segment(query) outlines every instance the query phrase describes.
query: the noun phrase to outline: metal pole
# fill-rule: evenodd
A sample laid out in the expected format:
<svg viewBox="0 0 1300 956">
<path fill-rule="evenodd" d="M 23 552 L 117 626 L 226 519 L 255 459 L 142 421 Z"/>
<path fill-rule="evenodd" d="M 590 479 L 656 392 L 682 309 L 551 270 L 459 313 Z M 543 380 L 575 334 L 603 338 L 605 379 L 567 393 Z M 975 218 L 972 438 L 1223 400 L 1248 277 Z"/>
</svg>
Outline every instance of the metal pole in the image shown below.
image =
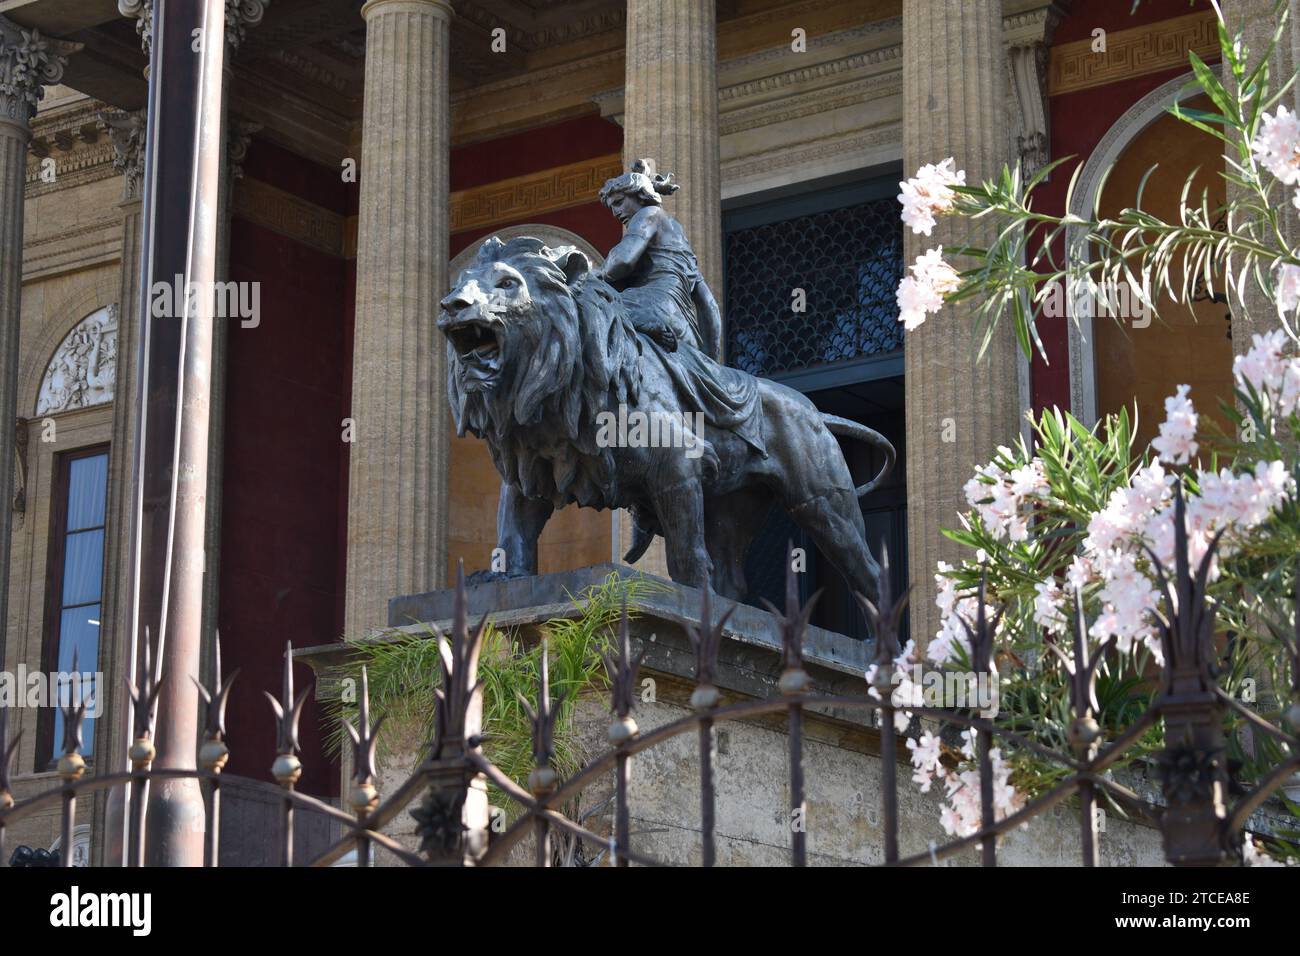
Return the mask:
<svg viewBox="0 0 1300 956">
<path fill-rule="evenodd" d="M 192 679 L 200 676 L 201 624 L 212 329 L 222 131 L 221 97 L 225 10 L 224 0 L 154 0 L 154 61 L 150 74 L 149 163 L 146 169 L 145 241 L 150 280 L 141 298 L 146 334 L 146 410 L 142 416 L 140 550 L 137 567 L 137 629 L 156 617 L 161 623 L 158 652 L 163 672 L 155 768 L 195 769 L 198 738 L 198 690 Z M 196 778 L 149 788 L 148 864 L 170 866 L 202 866 L 204 855 L 204 799 Z M 155 308 L 155 285 L 160 282 L 171 285 L 170 309 Z"/>
</svg>

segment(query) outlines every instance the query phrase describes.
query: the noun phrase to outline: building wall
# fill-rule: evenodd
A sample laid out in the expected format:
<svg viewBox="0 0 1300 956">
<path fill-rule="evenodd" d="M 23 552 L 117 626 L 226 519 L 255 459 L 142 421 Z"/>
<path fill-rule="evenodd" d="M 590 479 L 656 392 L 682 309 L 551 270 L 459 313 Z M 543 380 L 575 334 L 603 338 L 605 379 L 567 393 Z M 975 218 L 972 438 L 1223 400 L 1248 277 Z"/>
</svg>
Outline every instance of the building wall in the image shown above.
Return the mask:
<svg viewBox="0 0 1300 956">
<path fill-rule="evenodd" d="M 80 133 L 103 106 L 65 87 L 50 89 L 34 124 L 34 149 L 29 155 L 24 226 L 24 263 L 20 326 L 18 411 L 27 440 L 25 457 L 20 453 L 15 486 L 26 500 L 14 516 L 9 586 L 9 617 L 5 625 L 3 670 L 13 674 L 22 666 L 30 672 L 41 670 L 47 623 L 45 615 L 56 459 L 59 454 L 109 442 L 115 409 L 112 403 L 36 416 L 37 400 L 47 366 L 70 331 L 88 315 L 120 301 L 121 213 L 122 179 L 112 166 L 113 149 L 103 134 Z M 38 764 L 40 710 L 20 706 L 10 710 L 10 735 L 22 734 L 14 765 L 15 794 L 18 800 L 57 783 L 57 776 Z M 5 839 L 10 851 L 19 844 L 48 849 L 60 831 L 58 804 L 12 827 Z M 99 661 L 79 661 L 79 669 L 105 672 L 104 688 L 121 679 L 113 667 L 119 644 L 108 615 L 102 615 Z M 78 824 L 89 824 L 99 797 L 78 802 Z M 103 753 L 109 721 L 105 718 L 95 723 L 95 752 Z M 105 581 L 117 573 L 115 548 L 105 547 Z M 54 181 L 42 180 L 45 159 L 53 160 Z"/>
<path fill-rule="evenodd" d="M 276 754 L 273 716 L 261 692 L 280 687 L 285 641 L 301 646 L 333 642 L 341 636 L 340 597 L 342 590 L 339 514 L 345 513 L 347 444 L 342 440 L 351 380 L 351 264 L 344 256 L 341 226 L 348 210 L 349 189 L 338 173 L 255 140 L 244 163 L 244 177 L 236 183 L 236 209 L 231 228 L 230 279 L 259 284 L 262 310 L 256 328 L 232 322 L 228 328 L 219 613 L 225 669 L 242 668 L 231 697 L 231 772 L 266 779 Z M 304 774 L 299 788 L 315 794 L 335 792 L 338 766 L 325 758 L 321 715 L 310 701 L 301 720 Z M 304 231 L 296 227 L 308 215 L 335 228 Z M 303 687 L 311 678 L 301 667 L 294 678 Z"/>
</svg>

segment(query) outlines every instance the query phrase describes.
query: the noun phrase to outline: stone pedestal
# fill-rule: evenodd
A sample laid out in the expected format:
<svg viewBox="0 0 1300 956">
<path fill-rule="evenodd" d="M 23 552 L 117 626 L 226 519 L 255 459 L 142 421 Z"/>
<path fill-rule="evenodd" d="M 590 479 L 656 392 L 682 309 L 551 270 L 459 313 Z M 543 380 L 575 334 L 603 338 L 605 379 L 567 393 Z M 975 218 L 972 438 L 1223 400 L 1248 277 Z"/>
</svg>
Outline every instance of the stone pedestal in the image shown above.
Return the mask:
<svg viewBox="0 0 1300 956">
<path fill-rule="evenodd" d="M 646 666 L 691 680 L 695 661 L 684 629 L 701 621 L 701 591 L 651 575 L 641 575 L 623 566 L 604 564 L 569 571 L 493 582 L 467 587 L 467 611 L 474 622 L 487 613 L 498 628 L 520 628 L 524 634 L 540 634 L 540 627 L 553 618 L 576 617 L 581 612 L 573 601 L 588 588 L 603 583 L 612 572 L 630 578 L 642 577 L 656 587 L 638 600 L 633 630 L 647 639 L 654 633 L 654 646 L 647 649 Z M 766 611 L 740 603 L 728 621 L 721 659 L 736 655 L 736 690 L 763 696 L 765 687 L 775 693 L 775 679 L 780 667 L 772 671 L 772 681 L 755 680 L 754 675 L 772 669 L 771 654 L 779 655 L 781 646 L 775 619 Z M 823 628 L 809 627 L 803 648 L 811 669 L 821 669 L 826 683 L 838 685 L 840 676 L 850 675 L 859 687 L 842 693 L 865 692 L 861 677 L 867 667 L 869 645 Z M 423 594 L 397 597 L 389 601 L 388 626 L 427 634 L 425 624 L 431 621 L 446 632 L 451 623 L 455 590 L 446 589 Z M 732 604 L 714 596 L 712 614 L 715 620 Z M 756 662 L 766 656 L 767 664 Z"/>
<path fill-rule="evenodd" d="M 867 710 L 806 705 L 802 715 L 807 848 L 810 865 L 881 863 L 884 855 L 880 793 L 887 779 L 880 757 L 880 737 Z M 717 865 L 789 865 L 791 854 L 788 716 L 781 711 L 741 720 L 715 722 L 712 729 Z M 674 865 L 701 865 L 700 736 L 693 726 L 631 758 L 628 808 L 631 845 L 635 851 Z M 642 736 L 689 716 L 695 681 L 695 657 L 684 629 L 701 621 L 699 591 L 660 580 L 661 589 L 639 598 L 630 630 L 632 655 L 645 653 L 634 692 L 632 715 Z M 486 612 L 499 628 L 517 628 L 525 644 L 535 642 L 547 620 L 581 613 L 570 598 L 615 572 L 628 576 L 626 567 L 600 566 L 476 586 L 466 589 L 472 625 Z M 719 650 L 715 681 L 723 704 L 780 697 L 781 651 L 775 619 L 764 611 L 740 605 L 729 620 Z M 866 692 L 864 673 L 870 646 L 818 628 L 810 628 L 804 645 L 811 693 L 859 697 Z M 1072 865 L 1078 861 L 1077 820 L 1068 814 L 1044 816 L 1007 836 L 998 854 L 1001 864 Z M 906 747 L 898 746 L 899 848 L 905 857 L 949 840 L 939 825 L 941 786 L 923 795 L 909 779 Z M 608 752 L 609 694 L 589 688 L 577 696 L 572 723 L 559 731 L 580 765 Z M 1103 863 L 1160 863 L 1159 833 L 1115 819 L 1101 844 Z M 455 593 L 446 590 L 390 600 L 390 623 L 427 635 L 429 622 L 449 628 Z M 384 725 L 383 740 L 388 757 L 381 769 L 380 800 L 393 795 L 418 763 L 422 736 Z M 565 810 L 602 838 L 612 833 L 613 768 L 593 781 Z M 317 696 L 334 697 L 349 650 L 340 644 L 300 649 L 294 656 L 317 671 Z M 413 850 L 419 842 L 407 810 L 397 811 L 385 832 Z M 509 853 L 507 865 L 532 865 L 535 853 L 530 835 Z M 592 865 L 605 847 L 596 843 L 575 851 L 584 865 Z M 979 863 L 974 850 L 955 860 L 958 865 Z M 726 607 L 716 600 L 711 614 L 715 621 Z M 502 729 L 489 723 L 482 728 L 489 737 Z M 552 830 L 552 846 L 562 844 L 562 835 Z"/>
<path fill-rule="evenodd" d="M 446 395 L 445 345 L 434 326 L 439 302 L 447 287 L 449 149 L 448 116 L 448 24 L 453 10 L 444 0 L 370 0 L 362 10 L 367 26 L 366 73 L 362 146 L 351 417 L 353 421 L 349 482 L 345 634 L 355 638 L 384 623 L 386 596 L 438 587 L 445 583 L 450 419 Z"/>
</svg>

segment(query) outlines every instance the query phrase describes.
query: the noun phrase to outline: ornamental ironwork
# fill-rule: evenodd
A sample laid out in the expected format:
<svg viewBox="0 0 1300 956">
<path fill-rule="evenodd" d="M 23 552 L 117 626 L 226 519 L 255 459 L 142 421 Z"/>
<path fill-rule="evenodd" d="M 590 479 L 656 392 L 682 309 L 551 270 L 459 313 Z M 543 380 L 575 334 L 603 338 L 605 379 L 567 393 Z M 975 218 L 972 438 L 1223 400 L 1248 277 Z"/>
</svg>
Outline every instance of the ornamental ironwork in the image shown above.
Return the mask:
<svg viewBox="0 0 1300 956">
<path fill-rule="evenodd" d="M 903 238 L 895 200 L 885 198 L 733 231 L 726 236 L 726 353 L 729 364 L 756 375 L 767 376 L 902 349 L 902 329 L 897 320 L 896 288 L 903 275 Z"/>
</svg>

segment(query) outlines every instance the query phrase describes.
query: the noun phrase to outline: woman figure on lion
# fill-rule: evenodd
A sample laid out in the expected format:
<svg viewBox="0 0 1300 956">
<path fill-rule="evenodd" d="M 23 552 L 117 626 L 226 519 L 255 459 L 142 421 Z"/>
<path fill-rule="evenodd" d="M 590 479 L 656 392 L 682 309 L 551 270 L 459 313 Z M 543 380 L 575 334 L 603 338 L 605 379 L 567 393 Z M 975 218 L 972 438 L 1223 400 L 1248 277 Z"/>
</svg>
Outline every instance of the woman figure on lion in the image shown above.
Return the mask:
<svg viewBox="0 0 1300 956">
<path fill-rule="evenodd" d="M 630 320 L 650 348 L 658 352 L 676 388 L 683 409 L 702 412 L 708 425 L 734 432 L 764 457 L 763 417 L 755 378 L 721 363 L 722 327 L 720 310 L 699 269 L 698 262 L 681 225 L 662 208 L 662 198 L 679 190 L 671 175 L 652 175 L 649 160 L 636 160 L 630 171 L 605 182 L 598 197 L 626 227 L 624 238 L 611 249 L 602 269 L 596 273 L 619 293 Z M 647 507 L 632 507 L 634 539 L 625 560 L 635 561 L 660 529 Z"/>
<path fill-rule="evenodd" d="M 623 239 L 610 251 L 601 276 L 620 292 L 634 326 L 671 352 L 683 341 L 718 361 L 721 356 L 721 318 L 717 303 L 701 275 L 696 257 L 680 224 L 662 208 L 662 196 L 673 195 L 679 188 L 671 174 L 651 176 L 649 160 L 636 160 L 630 172 L 606 181 L 598 197 L 627 228 Z"/>
</svg>

